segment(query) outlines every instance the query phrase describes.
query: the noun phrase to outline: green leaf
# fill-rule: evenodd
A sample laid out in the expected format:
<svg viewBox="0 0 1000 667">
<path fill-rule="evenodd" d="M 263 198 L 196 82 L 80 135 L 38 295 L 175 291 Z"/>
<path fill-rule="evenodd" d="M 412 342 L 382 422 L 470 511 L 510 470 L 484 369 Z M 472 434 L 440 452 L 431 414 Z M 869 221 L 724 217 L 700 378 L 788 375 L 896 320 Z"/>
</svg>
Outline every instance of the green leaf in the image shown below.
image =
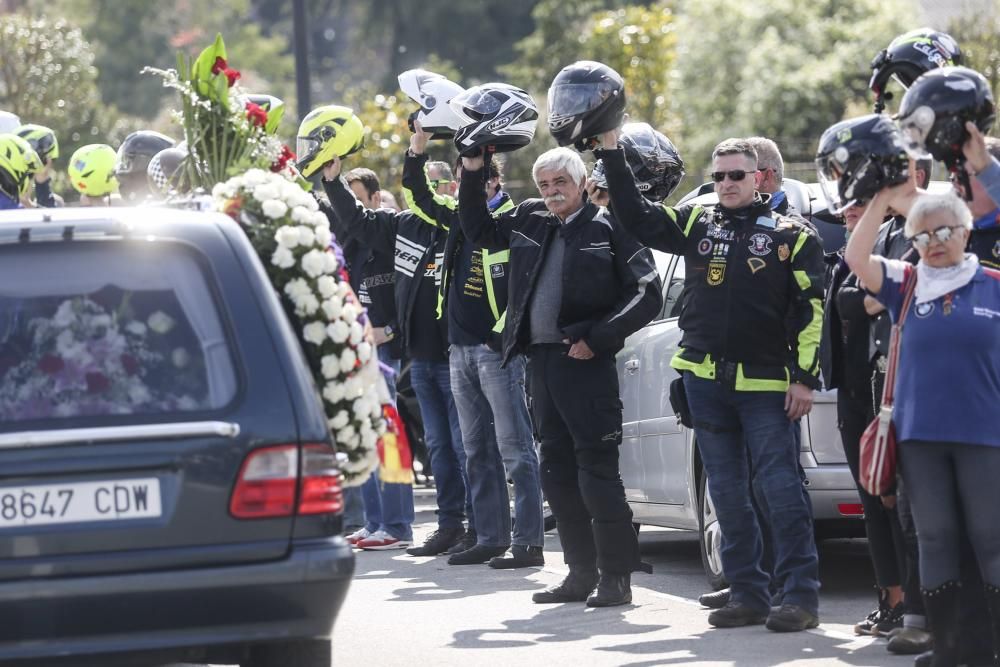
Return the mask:
<svg viewBox="0 0 1000 667">
<path fill-rule="evenodd" d="M 273 109 L 268 112 L 268 118 L 264 128 L 267 134 L 276 134 L 286 106 L 282 105 Z"/>
</svg>

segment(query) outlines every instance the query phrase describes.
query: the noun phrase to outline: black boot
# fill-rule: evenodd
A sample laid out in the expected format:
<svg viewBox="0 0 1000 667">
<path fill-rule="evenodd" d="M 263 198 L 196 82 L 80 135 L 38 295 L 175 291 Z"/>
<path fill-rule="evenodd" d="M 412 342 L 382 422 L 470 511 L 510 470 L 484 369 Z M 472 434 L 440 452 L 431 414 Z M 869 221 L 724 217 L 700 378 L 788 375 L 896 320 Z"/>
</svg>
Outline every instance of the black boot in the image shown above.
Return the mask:
<svg viewBox="0 0 1000 667">
<path fill-rule="evenodd" d="M 571 565 L 569 575 L 560 583 L 533 594 L 532 599 L 534 603 L 545 604 L 586 601 L 598 582 L 599 576 L 596 568 L 575 566 Z"/>
<path fill-rule="evenodd" d="M 617 606 L 631 603 L 632 599 L 630 584 L 630 573 L 621 574 L 602 572 L 596 589 L 587 599 L 587 607 L 604 607 Z"/>
<path fill-rule="evenodd" d="M 990 613 L 990 624 L 992 631 L 994 659 L 994 664 L 1000 664 L 1000 587 L 990 584 L 984 584 L 985 592 Z"/>
<path fill-rule="evenodd" d="M 959 635 L 960 625 L 959 618 L 961 585 L 956 581 L 949 581 L 932 590 L 922 589 L 923 596 L 934 645 L 932 663 L 932 667 L 954 667 L 960 663 L 959 648 Z"/>
</svg>

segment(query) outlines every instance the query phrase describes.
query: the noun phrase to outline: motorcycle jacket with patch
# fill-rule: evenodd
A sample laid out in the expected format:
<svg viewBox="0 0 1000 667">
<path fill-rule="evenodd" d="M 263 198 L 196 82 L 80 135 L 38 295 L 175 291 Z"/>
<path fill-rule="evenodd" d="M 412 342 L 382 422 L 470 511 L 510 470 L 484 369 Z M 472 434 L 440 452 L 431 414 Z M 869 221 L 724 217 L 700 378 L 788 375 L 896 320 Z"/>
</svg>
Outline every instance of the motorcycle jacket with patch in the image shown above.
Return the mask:
<svg viewBox="0 0 1000 667">
<path fill-rule="evenodd" d="M 737 391 L 786 391 L 790 381 L 819 389 L 819 352 L 823 315 L 824 262 L 822 245 L 814 233 L 795 219 L 773 213 L 767 197 L 758 195 L 749 207 L 737 210 L 696 205 L 673 207 L 652 203 L 641 196 L 620 150 L 595 151 L 604 162 L 612 208 L 624 227 L 652 249 L 684 256 L 686 270 L 683 303 L 679 326 L 683 333 L 681 347 L 670 362 L 675 369 L 691 371 L 700 378 L 725 380 Z"/>
<path fill-rule="evenodd" d="M 625 339 L 652 319 L 662 306 L 661 285 L 650 250 L 640 244 L 618 224 L 607 210 L 588 202 L 570 222 L 564 224 L 548 211 L 542 199 L 530 199 L 494 218 L 487 210 L 484 190 L 479 187 L 461 187 L 459 194 L 460 221 L 465 235 L 474 242 L 497 251 L 510 248 L 510 273 L 506 323 L 503 332 L 503 356 L 505 364 L 513 355 L 525 352 L 530 336 L 529 317 L 531 299 L 551 242 L 565 242 L 562 272 L 562 298 L 556 324 L 570 342 L 583 340 L 596 355 L 612 357 L 623 347 Z M 463 178 L 471 183 L 482 182 L 482 171 L 465 170 Z"/>
</svg>

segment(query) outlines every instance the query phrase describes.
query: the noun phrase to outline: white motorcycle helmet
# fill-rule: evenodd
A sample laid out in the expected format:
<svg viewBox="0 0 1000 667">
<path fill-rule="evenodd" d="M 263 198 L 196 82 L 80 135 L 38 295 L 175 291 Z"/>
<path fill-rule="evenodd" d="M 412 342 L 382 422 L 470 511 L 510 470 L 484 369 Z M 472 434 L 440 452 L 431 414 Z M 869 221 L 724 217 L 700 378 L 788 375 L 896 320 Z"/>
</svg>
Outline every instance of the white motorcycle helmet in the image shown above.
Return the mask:
<svg viewBox="0 0 1000 667">
<path fill-rule="evenodd" d="M 413 120 L 418 120 L 424 131 L 431 134 L 433 139 L 451 139 L 462 124 L 462 119 L 450 108 L 449 103 L 453 98 L 465 91 L 465 89 L 441 75 L 421 69 L 413 69 L 399 74 L 398 79 L 401 90 L 412 100 L 420 105 L 420 109 L 413 113 L 409 119 L 410 130 L 414 131 Z"/>
<path fill-rule="evenodd" d="M 20 118 L 16 114 L 6 111 L 0 111 L 0 133 L 4 134 L 11 133 L 15 133 L 18 128 L 22 125 Z"/>
</svg>

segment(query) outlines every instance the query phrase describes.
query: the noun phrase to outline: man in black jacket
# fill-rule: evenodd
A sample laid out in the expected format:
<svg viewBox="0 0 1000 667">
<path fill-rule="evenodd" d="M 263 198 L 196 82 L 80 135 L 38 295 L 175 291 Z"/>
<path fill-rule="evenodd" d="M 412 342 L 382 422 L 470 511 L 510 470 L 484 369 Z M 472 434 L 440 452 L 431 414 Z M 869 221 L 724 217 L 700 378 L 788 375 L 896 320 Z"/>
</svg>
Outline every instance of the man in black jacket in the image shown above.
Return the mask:
<svg viewBox="0 0 1000 667">
<path fill-rule="evenodd" d="M 672 208 L 653 204 L 639 194 L 617 142 L 617 130 L 602 135 L 603 150 L 596 151 L 604 163 L 613 210 L 628 230 L 654 249 L 684 255 L 687 268 L 685 290 L 687 297 L 679 324 L 685 335 L 671 365 L 682 373 L 700 453 L 723 535 L 722 566 L 731 587 L 731 602 L 709 614 L 709 623 L 720 628 L 765 623 L 773 631 L 799 631 L 818 625 L 818 563 L 810 508 L 802 489 L 792 423 L 811 409 L 813 390 L 819 387 L 818 345 L 820 340 L 824 273 L 822 248 L 814 233 L 793 219 L 773 213 L 768 196 L 755 192 L 756 152 L 745 140 L 726 140 L 713 153 L 713 177 L 720 204 L 709 209 L 694 205 Z M 754 469 L 753 485 L 764 498 L 774 537 L 775 577 L 784 584 L 781 608 L 770 610 L 769 577 L 761 568 L 762 536 L 748 497 L 749 467 Z M 789 331 L 789 311 L 795 324 Z M 788 341 L 796 341 L 794 356 Z"/>
<path fill-rule="evenodd" d="M 529 200 L 494 219 L 489 213 L 483 189 L 469 185 L 483 181 L 483 158 L 463 158 L 465 182 L 458 195 L 462 229 L 471 241 L 495 250 L 510 249 L 509 297 L 502 344 L 504 364 L 520 353 L 528 352 L 533 411 L 541 443 L 541 473 L 543 490 L 555 515 L 569 573 L 564 582 L 532 596 L 537 604 L 587 600 L 588 606 L 612 606 L 631 602 L 630 573 L 641 568 L 638 545 L 619 470 L 619 447 L 622 436 L 622 411 L 614 356 L 622 347 L 626 337 L 650 321 L 661 307 L 661 286 L 651 253 L 627 234 L 606 209 L 595 206 L 584 197 L 586 170 L 580 155 L 564 147 L 541 154 L 532 170 L 541 198 Z"/>
<path fill-rule="evenodd" d="M 469 535 L 475 534 L 475 522 L 467 483 L 465 454 L 450 382 L 445 323 L 436 317 L 440 266 L 448 230 L 438 225 L 428 225 L 412 211 L 397 213 L 389 209 L 369 210 L 360 203 L 341 177 L 341 160 L 335 159 L 323 168 L 323 183 L 332 207 L 346 233 L 374 250 L 394 253 L 395 297 L 399 336 L 406 355 L 411 359 L 411 380 L 420 408 L 437 494 L 438 529 L 431 534 L 422 546 L 408 549 L 409 555 L 434 556 L 463 544 L 466 534 L 461 521 L 468 516 Z M 403 172 L 412 171 L 423 176 L 423 162 L 407 156 Z"/>
</svg>

